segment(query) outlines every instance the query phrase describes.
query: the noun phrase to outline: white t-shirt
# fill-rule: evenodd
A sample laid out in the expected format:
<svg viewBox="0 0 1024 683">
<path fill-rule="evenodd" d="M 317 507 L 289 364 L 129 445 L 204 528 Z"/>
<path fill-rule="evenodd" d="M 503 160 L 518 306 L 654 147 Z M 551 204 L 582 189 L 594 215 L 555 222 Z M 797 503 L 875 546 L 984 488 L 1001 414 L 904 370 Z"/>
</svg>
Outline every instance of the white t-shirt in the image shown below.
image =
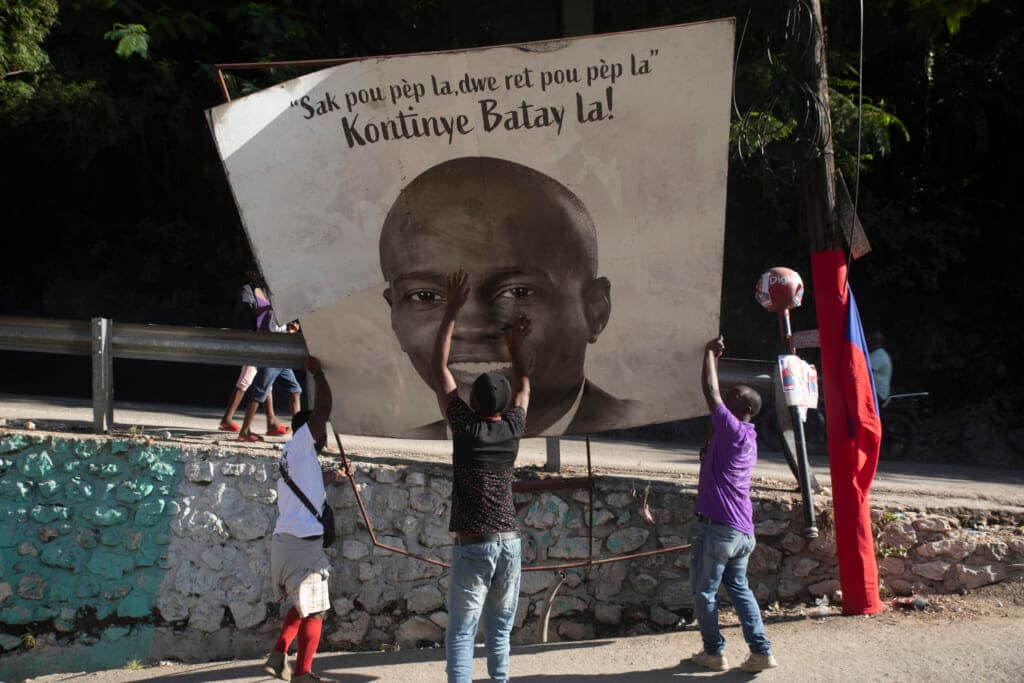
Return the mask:
<svg viewBox="0 0 1024 683">
<path fill-rule="evenodd" d="M 317 457 L 313 438 L 307 424 L 302 426 L 285 445 L 279 463 L 284 466 L 292 480 L 318 510 L 322 508 L 326 495 L 322 477 L 322 470 Z M 276 486 L 278 497 L 278 516 L 274 533 L 287 533 L 298 537 L 317 536 L 323 534 L 323 528 L 306 506 L 295 494 L 283 477 L 279 477 Z"/>
</svg>

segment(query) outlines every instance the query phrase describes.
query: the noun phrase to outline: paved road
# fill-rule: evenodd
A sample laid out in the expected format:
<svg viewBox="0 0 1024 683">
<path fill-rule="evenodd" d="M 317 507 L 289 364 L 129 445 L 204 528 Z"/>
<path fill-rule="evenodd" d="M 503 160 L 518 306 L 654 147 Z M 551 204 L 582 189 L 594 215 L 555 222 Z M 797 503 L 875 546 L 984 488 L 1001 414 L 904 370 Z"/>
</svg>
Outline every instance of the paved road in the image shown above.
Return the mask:
<svg viewBox="0 0 1024 683">
<path fill-rule="evenodd" d="M 693 630 L 655 635 L 513 647 L 511 675 L 519 683 L 668 683 L 690 679 L 714 680 L 724 683 L 756 680 L 760 683 L 791 681 L 884 681 L 891 682 L 954 681 L 1019 682 L 1024 668 L 1024 648 L 1019 647 L 1024 610 L 1017 606 L 1001 615 L 969 619 L 918 619 L 912 615 L 888 613 L 873 618 L 836 616 L 766 624 L 780 667 L 754 676 L 735 669 L 745 656 L 745 646 L 737 626 L 724 628 L 727 655 L 733 668 L 724 673 L 708 672 L 681 660 L 701 648 L 699 634 Z M 316 673 L 349 683 L 377 681 L 426 683 L 445 681 L 443 649 L 366 653 L 321 653 L 313 663 Z M 260 674 L 262 659 L 189 665 L 175 664 L 135 671 L 116 670 L 85 674 L 59 674 L 32 679 L 34 683 L 117 683 L 146 680 L 192 683 L 227 681 L 234 683 L 268 683 L 276 680 Z M 477 681 L 487 680 L 485 662 L 478 647 L 474 673 Z"/>
<path fill-rule="evenodd" d="M 881 504 L 1024 512 L 1024 472 L 1015 469 L 882 461 L 871 493 L 873 502 Z M 591 442 L 591 459 L 595 474 L 636 478 L 694 481 L 699 469 L 697 443 L 675 444 L 596 438 Z M 219 410 L 205 408 L 115 403 L 115 431 L 126 432 L 132 425 L 144 427 L 146 434 L 192 444 L 212 444 L 269 452 L 277 449 L 286 439 L 270 437 L 262 444 L 241 444 L 230 435 L 217 431 Z M 91 405 L 88 400 L 28 397 L 0 394 L 0 419 L 6 419 L 8 427 L 22 427 L 27 419 L 36 422 L 38 430 L 90 433 L 92 421 Z M 446 462 L 451 454 L 449 442 L 342 436 L 346 452 L 355 460 L 408 460 Z M 795 483 L 780 452 L 762 451 L 755 473 L 755 485 L 782 482 L 795 488 Z M 586 444 L 582 438 L 570 438 L 561 440 L 561 461 L 564 472 L 586 471 Z M 544 439 L 523 440 L 517 465 L 543 467 L 546 461 Z M 824 486 L 830 482 L 826 457 L 811 457 L 812 470 Z"/>
</svg>

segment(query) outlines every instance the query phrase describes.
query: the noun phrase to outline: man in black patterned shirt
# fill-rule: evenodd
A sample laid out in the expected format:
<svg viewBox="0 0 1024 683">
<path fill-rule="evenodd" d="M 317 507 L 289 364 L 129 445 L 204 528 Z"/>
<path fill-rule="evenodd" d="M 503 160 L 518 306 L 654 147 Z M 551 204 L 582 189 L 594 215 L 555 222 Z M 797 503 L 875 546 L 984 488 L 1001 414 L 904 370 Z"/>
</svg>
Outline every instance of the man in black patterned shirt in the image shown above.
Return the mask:
<svg viewBox="0 0 1024 683">
<path fill-rule="evenodd" d="M 530 319 L 522 315 L 504 332 L 511 361 L 514 389 L 505 375 L 495 372 L 481 374 L 473 384 L 469 406 L 457 394 L 457 384 L 448 366 L 456 318 L 469 296 L 468 274 L 461 270 L 446 277 L 445 311 L 436 336 L 432 357 L 435 394 L 453 434 L 453 483 L 450 530 L 456 534 L 448 592 L 449 619 L 446 634 L 447 670 L 449 683 L 469 683 L 472 679 L 472 655 L 478 623 L 483 619 L 488 673 L 493 681 L 509 680 L 509 638 L 517 608 L 520 582 L 521 547 L 511 487 L 519 440 L 525 432 L 530 389 L 522 342 L 531 329 Z"/>
</svg>

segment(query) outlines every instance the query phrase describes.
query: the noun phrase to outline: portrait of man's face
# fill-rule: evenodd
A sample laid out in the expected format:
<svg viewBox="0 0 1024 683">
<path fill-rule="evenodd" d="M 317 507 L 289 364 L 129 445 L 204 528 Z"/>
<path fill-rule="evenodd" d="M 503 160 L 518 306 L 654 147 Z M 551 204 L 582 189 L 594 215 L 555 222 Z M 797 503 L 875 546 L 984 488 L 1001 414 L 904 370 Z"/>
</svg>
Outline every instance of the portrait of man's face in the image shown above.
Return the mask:
<svg viewBox="0 0 1024 683">
<path fill-rule="evenodd" d="M 394 334 L 423 381 L 431 384 L 430 359 L 434 341 L 445 307 L 445 275 L 461 268 L 469 273 L 470 298 L 456 320 L 449 365 L 464 398 L 476 377 L 487 371 L 512 371 L 502 330 L 520 315 L 529 316 L 533 326 L 523 349 L 531 360 L 530 434 L 542 433 L 579 405 L 585 381 L 584 364 L 587 345 L 597 340 L 610 315 L 610 282 L 597 274 L 597 245 L 593 222 L 580 200 L 559 182 L 528 167 L 496 158 L 468 157 L 443 162 L 422 173 L 405 187 L 386 216 L 380 238 L 380 257 Z"/>
</svg>

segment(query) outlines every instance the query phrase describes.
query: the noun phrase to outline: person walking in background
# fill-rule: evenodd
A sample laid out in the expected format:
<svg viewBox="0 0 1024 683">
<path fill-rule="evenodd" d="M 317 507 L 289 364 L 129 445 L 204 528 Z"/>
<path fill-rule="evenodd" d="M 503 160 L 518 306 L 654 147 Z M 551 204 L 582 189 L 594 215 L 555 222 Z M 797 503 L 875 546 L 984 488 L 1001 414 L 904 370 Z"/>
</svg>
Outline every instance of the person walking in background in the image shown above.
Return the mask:
<svg viewBox="0 0 1024 683">
<path fill-rule="evenodd" d="M 280 461 L 281 475 L 276 483 L 278 514 L 271 545 L 271 579 L 275 596 L 279 600 L 290 599 L 293 605 L 285 617 L 283 628 L 263 668 L 268 674 L 295 683 L 326 681 L 311 672 L 312 662 L 320 641 L 323 620 L 330 605 L 328 586 L 330 563 L 323 549 L 323 526 L 285 480 L 285 474 L 315 507 L 322 510 L 326 497 L 325 485 L 345 480 L 347 473 L 341 469 L 322 471 L 317 455 L 324 447 L 327 437 L 326 425 L 332 408 L 332 394 L 318 358 L 309 357 L 306 369 L 313 375 L 316 389 L 314 409 L 297 412 L 292 419 L 293 437 L 285 444 Z M 293 675 L 287 660 L 288 648 L 298 637 L 298 651 Z"/>
<path fill-rule="evenodd" d="M 291 396 L 291 415 L 297 414 L 301 408 L 300 399 L 302 390 L 291 368 L 260 368 L 256 374 L 253 394 L 248 405 L 238 439 L 244 442 L 254 442 L 264 440 L 258 435 L 252 433 L 251 428 L 257 411 L 260 405 L 266 404 L 267 436 L 281 436 L 288 433 L 289 428 L 278 423 L 272 409 L 271 396 L 274 384 L 279 379 L 285 383 Z M 257 322 L 257 330 L 280 333 L 296 333 L 300 329 L 298 321 L 292 321 L 283 326 L 278 323 L 268 297 L 261 288 L 257 287 L 254 291 L 258 307 Z"/>
<path fill-rule="evenodd" d="M 437 402 L 450 427 L 453 440 L 453 484 L 449 530 L 456 534 L 448 587 L 448 622 L 446 632 L 447 675 L 449 683 L 469 683 L 472 679 L 472 658 L 478 624 L 482 618 L 487 655 L 487 669 L 492 682 L 509 680 L 509 640 L 517 608 L 521 573 L 521 545 L 511 487 L 520 438 L 525 433 L 530 391 L 528 367 L 523 351 L 523 340 L 530 331 L 531 319 L 521 315 L 505 331 L 514 389 L 503 372 L 483 372 L 472 384 L 470 406 L 459 397 L 457 382 L 448 364 L 457 317 L 471 293 L 467 274 L 461 270 L 446 277 L 445 309 L 436 334 L 431 365 Z"/>
<path fill-rule="evenodd" d="M 697 521 L 692 538 L 690 574 L 696 615 L 704 647 L 688 660 L 698 666 L 717 671 L 728 670 L 728 662 L 724 653 L 725 641 L 718 624 L 717 592 L 723 583 L 739 619 L 751 655 L 739 666 L 743 671 L 756 672 L 778 666 L 764 630 L 760 609 L 747 581 L 746 572 L 749 557 L 755 547 L 754 529 L 749 491 L 753 468 L 757 459 L 756 433 L 752 420 L 761 409 L 761 398 L 750 386 L 731 387 L 722 399 L 717 376 L 717 363 L 724 351 L 724 339 L 720 336 L 706 343 L 702 372 L 702 388 L 711 415 L 712 431 L 701 462 L 696 510 Z"/>
<path fill-rule="evenodd" d="M 255 292 L 262 287 L 262 280 L 257 270 L 251 270 L 246 273 L 248 282 L 241 287 L 235 308 L 233 325 L 236 329 L 257 330 L 257 317 L 262 313 Z M 233 391 L 219 425 L 219 431 L 239 432 L 240 427 L 233 419 L 236 411 L 257 373 L 257 367 L 245 364 L 241 369 Z M 268 396 L 264 406 L 272 424 L 277 421 L 273 416 L 272 396 Z"/>
<path fill-rule="evenodd" d="M 884 347 L 885 342 L 884 335 L 879 331 L 873 331 L 868 336 L 869 357 L 878 401 L 880 405 L 888 400 L 891 391 L 892 361 L 890 356 Z"/>
</svg>

